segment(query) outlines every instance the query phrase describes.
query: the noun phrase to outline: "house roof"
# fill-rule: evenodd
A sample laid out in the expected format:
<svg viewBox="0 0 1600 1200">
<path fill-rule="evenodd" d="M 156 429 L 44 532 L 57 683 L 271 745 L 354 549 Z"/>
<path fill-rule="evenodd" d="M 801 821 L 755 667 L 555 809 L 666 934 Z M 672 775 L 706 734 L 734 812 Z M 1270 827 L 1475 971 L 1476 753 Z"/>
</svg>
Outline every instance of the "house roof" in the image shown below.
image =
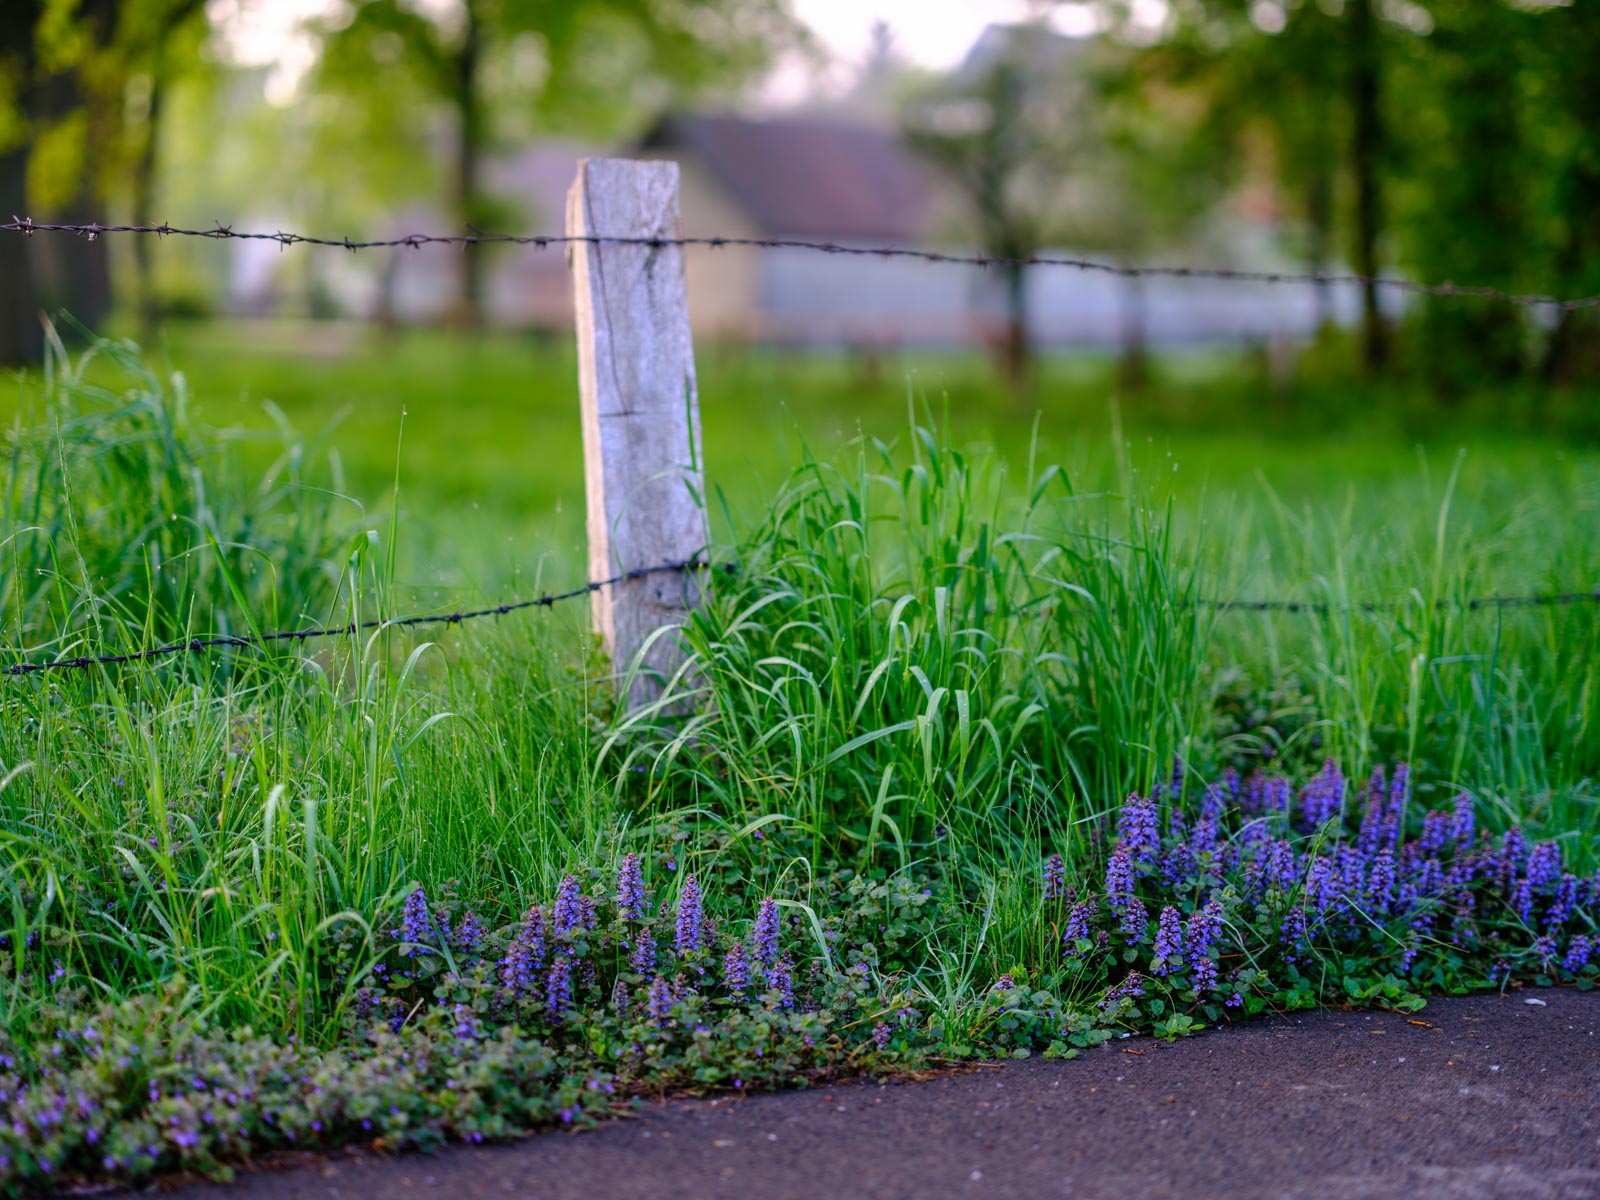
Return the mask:
<svg viewBox="0 0 1600 1200">
<path fill-rule="evenodd" d="M 1034 77 L 1050 77 L 1065 69 L 1091 45 L 1090 39 L 1069 36 L 1057 33 L 1038 22 L 1005 24 L 993 23 L 985 27 L 953 74 L 957 80 L 970 82 L 1002 61 L 1013 63 Z"/>
<path fill-rule="evenodd" d="M 696 156 L 765 235 L 851 240 L 920 241 L 928 229 L 933 186 L 929 171 L 892 132 L 834 121 L 803 119 L 746 120 L 729 116 L 683 116 L 665 117 L 644 141 L 644 148 L 671 156 L 681 152 Z"/>
</svg>

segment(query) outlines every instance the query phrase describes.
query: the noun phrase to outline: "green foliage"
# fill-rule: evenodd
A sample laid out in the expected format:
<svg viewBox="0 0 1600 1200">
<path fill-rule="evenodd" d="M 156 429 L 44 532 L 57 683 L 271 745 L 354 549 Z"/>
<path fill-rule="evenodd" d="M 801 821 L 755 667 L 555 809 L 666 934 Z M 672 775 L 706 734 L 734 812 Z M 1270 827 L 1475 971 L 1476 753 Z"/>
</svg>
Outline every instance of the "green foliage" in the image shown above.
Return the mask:
<svg viewBox="0 0 1600 1200">
<path fill-rule="evenodd" d="M 1329 938 L 1289 962 L 1270 907 L 1228 909 L 1241 956 L 1218 961 L 1236 1008 L 1176 970 L 1156 982 L 1147 946 L 1086 936 L 1063 948 L 1061 905 L 1041 896 L 1040 861 L 1058 850 L 1069 886 L 1099 887 L 1111 808 L 1184 760 L 1190 784 L 1224 767 L 1279 762 L 1298 779 L 1332 756 L 1353 774 L 1387 758 L 1413 762 L 1420 807 L 1461 786 L 1478 794 L 1480 824 L 1560 839 L 1571 870 L 1594 869 L 1597 718 L 1596 607 L 1468 611 L 1454 602 L 1487 592 L 1568 587 L 1595 576 L 1600 485 L 1592 453 L 1480 438 L 1453 478 L 1429 473 L 1440 453 L 1330 437 L 1312 452 L 1270 436 L 1204 433 L 1205 420 L 1251 407 L 1236 385 L 1192 379 L 1169 442 L 1123 432 L 1102 456 L 1075 448 L 1064 472 L 992 389 L 958 427 L 855 403 L 847 365 L 748 357 L 706 394 L 709 460 L 724 480 L 720 572 L 685 632 L 695 658 L 660 708 L 618 713 L 578 607 L 456 629 L 438 646 L 393 629 L 299 649 L 12 679 L 0 692 L 0 1020 L 18 1079 L 33 1079 L 57 1028 L 115 1033 L 159 1069 L 120 1073 L 73 1042 L 66 1071 L 107 1113 L 96 1135 L 126 1148 L 122 1174 L 181 1164 L 214 1171 L 244 1153 L 289 1144 L 283 1127 L 251 1115 L 239 1142 L 169 1138 L 202 1102 L 166 1086 L 185 1046 L 276 1099 L 300 1145 L 379 1133 L 396 1145 L 498 1135 L 655 1087 L 779 1086 L 836 1071 L 914 1067 L 933 1056 L 1071 1054 L 1133 1029 L 1174 1037 L 1256 1010 L 1353 1001 L 1400 1005 L 1488 980 L 1491 952 L 1432 945 L 1404 964 L 1391 937 Z M 450 342 L 398 342 L 380 371 L 361 358 L 278 368 L 265 382 L 304 414 L 341 392 L 358 408 L 341 442 L 371 514 L 342 542 L 314 455 L 287 431 L 269 441 L 217 435 L 180 382 L 156 379 L 113 345 L 22 386 L 50 402 L 15 434 L 7 481 L 5 642 L 36 657 L 153 644 L 164 623 L 202 633 L 319 607 L 342 614 L 450 604 L 475 580 L 495 599 L 570 580 L 522 575 L 534 552 L 566 538 L 558 519 L 529 534 L 529 508 L 576 492 L 556 384 L 546 412 L 511 384 L 530 375 L 527 347 L 489 341 L 461 386 L 485 397 L 480 409 L 442 395 Z M 639 855 L 659 944 L 687 872 L 701 880 L 717 948 L 688 964 L 672 1028 L 647 1031 L 611 1005 L 616 980 L 641 990 L 605 907 L 620 856 Z M 552 1027 L 539 1006 L 498 1000 L 507 934 L 571 872 L 599 905 L 600 924 L 568 938 L 596 970 L 574 982 L 583 1020 Z M 780 901 L 797 1009 L 720 991 L 719 957 L 766 897 Z M 855 423 L 854 441 L 804 455 L 786 482 L 766 485 L 780 451 L 730 467 L 778 396 L 811 402 L 814 425 Z M 470 909 L 488 932 L 480 962 L 411 955 L 393 933 L 420 883 L 457 930 Z M 1055 424 L 1092 429 L 1103 364 L 1051 363 Z M 470 458 L 469 441 L 514 419 L 543 437 L 550 468 L 534 480 L 521 451 Z M 101 1171 L 78 1120 L 24 1137 L 73 1171 Z M 394 409 L 403 403 L 431 490 L 394 492 Z M 1564 979 L 1508 920 L 1493 935 L 1519 979 Z M 1323 613 L 1212 613 L 1197 600 L 1248 595 L 1326 602 Z M 139 535 L 180 571 L 170 580 L 114 551 Z M 339 1100 L 321 1132 L 298 1081 L 307 1071 Z M 383 1081 L 409 1053 L 405 1099 Z M 209 363 L 209 380 L 241 379 L 240 362 Z M 482 1027 L 463 1051 L 455 1005 Z M 1105 999 L 1137 969 L 1144 993 Z M 970 361 L 945 361 L 950 379 L 977 378 Z"/>
<path fill-rule="evenodd" d="M 302 441 L 283 429 L 272 464 L 258 483 L 248 484 L 225 449 L 195 422 L 181 374 L 164 384 L 143 367 L 132 345 L 102 342 L 76 362 L 53 340 L 39 399 L 39 425 L 18 425 L 9 437 L 4 519 L 7 536 L 0 558 L 0 599 L 7 612 L 8 641 L 13 647 L 53 645 L 66 649 L 86 637 L 101 648 L 168 642 L 200 630 L 229 634 L 327 614 L 340 577 L 332 503 Z M 86 373 L 102 361 L 123 377 L 118 391 L 88 383 Z"/>
<path fill-rule="evenodd" d="M 1292 234 L 1310 270 L 1323 271 L 1346 252 L 1356 268 L 1381 251 L 1396 268 L 1420 280 L 1496 287 L 1515 292 L 1567 295 L 1592 293 L 1597 186 L 1595 128 L 1599 99 L 1592 69 L 1600 28 L 1595 8 L 1578 4 L 1531 5 L 1507 0 L 1450 0 L 1422 5 L 1290 3 L 1285 0 L 1196 0 L 1176 6 L 1169 34 L 1142 53 L 1136 74 L 1160 87 L 1170 125 L 1198 107 L 1211 154 L 1264 165 L 1298 227 Z M 1593 321 L 1567 313 L 1552 325 L 1513 307 L 1431 298 L 1407 306 L 1400 366 L 1453 404 L 1483 380 L 1593 378 L 1597 343 Z"/>
<path fill-rule="evenodd" d="M 499 139 L 559 129 L 609 137 L 676 94 L 729 92 L 797 32 L 781 0 L 720 0 L 688 6 L 653 0 L 468 0 L 446 11 L 396 0 L 350 0 L 312 25 L 322 46 L 314 81 L 328 117 L 310 128 L 312 154 L 344 179 L 362 173 L 384 179 L 376 190 L 392 195 L 391 179 L 437 165 L 429 151 L 441 115 L 447 119 L 451 143 L 445 169 L 429 181 L 442 189 L 460 228 L 493 228 L 526 223 L 513 204 L 491 196 L 484 179 L 484 159 Z M 460 318 L 473 325 L 479 321 L 480 253 L 461 254 Z"/>
</svg>

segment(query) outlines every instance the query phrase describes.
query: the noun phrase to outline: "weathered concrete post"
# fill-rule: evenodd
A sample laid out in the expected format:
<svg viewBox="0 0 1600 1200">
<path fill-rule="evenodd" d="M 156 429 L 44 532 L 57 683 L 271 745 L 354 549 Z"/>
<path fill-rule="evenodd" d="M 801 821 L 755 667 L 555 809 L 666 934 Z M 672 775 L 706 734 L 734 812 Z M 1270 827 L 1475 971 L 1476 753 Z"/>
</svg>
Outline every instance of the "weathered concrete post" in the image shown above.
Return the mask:
<svg viewBox="0 0 1600 1200">
<path fill-rule="evenodd" d="M 602 579 L 635 569 L 692 559 L 707 542 L 697 388 L 681 245 L 648 245 L 648 239 L 679 237 L 679 170 L 677 163 L 585 158 L 568 197 L 567 233 L 572 236 L 639 238 L 642 244 L 579 242 L 572 246 L 586 483 L 590 579 Z M 681 622 L 698 595 L 694 571 L 652 572 L 596 591 L 592 619 L 621 680 L 656 629 Z M 633 706 L 660 695 L 659 678 L 669 678 L 683 660 L 678 636 L 670 632 L 651 643 L 626 699 Z"/>
</svg>

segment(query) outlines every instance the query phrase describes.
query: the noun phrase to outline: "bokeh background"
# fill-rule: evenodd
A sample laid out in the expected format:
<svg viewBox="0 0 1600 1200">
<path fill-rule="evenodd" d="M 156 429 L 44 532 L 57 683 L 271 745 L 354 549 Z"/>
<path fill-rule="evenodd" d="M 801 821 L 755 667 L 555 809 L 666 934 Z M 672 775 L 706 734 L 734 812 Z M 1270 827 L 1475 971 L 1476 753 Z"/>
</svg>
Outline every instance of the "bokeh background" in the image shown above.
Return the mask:
<svg viewBox="0 0 1600 1200">
<path fill-rule="evenodd" d="M 1121 262 L 1392 275 L 1562 296 L 1600 293 L 1600 8 L 1541 0 L 703 0 L 11 0 L 0 23 L 0 211 L 45 221 L 169 223 L 361 237 L 482 230 L 558 234 L 576 159 L 589 154 L 671 157 L 683 164 L 685 233 L 903 246 L 1014 257 L 1049 251 Z M 1265 477 L 1293 498 L 1408 468 L 1416 445 L 1478 445 L 1534 469 L 1600 438 L 1600 313 L 1421 297 L 1352 285 L 1259 286 L 727 249 L 690 252 L 690 287 L 713 478 L 737 494 L 759 496 L 799 445 L 903 428 L 907 399 L 1021 455 L 1036 435 L 1063 460 L 1119 438 L 1227 487 Z M 349 495 L 376 504 L 400 471 L 420 513 L 444 504 L 499 514 L 520 537 L 533 515 L 555 544 L 576 544 L 581 515 L 570 279 L 560 251 L 502 247 L 346 252 L 184 238 L 21 236 L 0 237 L 0 361 L 37 366 L 51 337 L 69 348 L 93 331 L 136 339 L 160 374 L 176 368 L 210 422 L 260 433 L 264 463 L 280 420 L 322 437 Z M 27 407 L 29 372 L 0 405 Z"/>
<path fill-rule="evenodd" d="M 690 172 L 686 225 L 738 232 L 982 249 L 1010 257 L 1055 247 L 1109 258 L 1357 270 L 1560 294 L 1596 291 L 1600 22 L 1589 6 L 1540 0 L 1148 0 L 1035 3 L 664 0 L 54 0 L 7 5 L 0 79 L 0 186 L 5 206 L 43 220 L 266 224 L 380 235 L 424 229 L 556 229 L 576 156 L 603 153 L 677 157 Z M 860 296 L 846 269 L 736 261 L 696 298 L 710 335 L 791 344 L 1062 346 L 1300 339 L 1329 325 L 1359 326 L 1358 354 L 1366 368 L 1426 363 L 1449 389 L 1490 377 L 1568 381 L 1594 367 L 1581 316 L 1531 322 L 1517 312 L 1440 303 L 1386 312 L 1376 298 L 1322 289 L 1287 299 L 1160 287 L 1112 296 L 1094 279 L 989 280 L 930 276 L 923 295 L 886 278 Z M 272 246 L 100 247 L 11 243 L 5 251 L 9 310 L 0 346 L 11 363 L 38 355 L 36 305 L 65 307 L 91 326 L 125 310 L 152 333 L 170 316 L 302 316 L 464 327 L 560 328 L 567 315 L 554 265 L 518 252 L 279 258 Z"/>
</svg>

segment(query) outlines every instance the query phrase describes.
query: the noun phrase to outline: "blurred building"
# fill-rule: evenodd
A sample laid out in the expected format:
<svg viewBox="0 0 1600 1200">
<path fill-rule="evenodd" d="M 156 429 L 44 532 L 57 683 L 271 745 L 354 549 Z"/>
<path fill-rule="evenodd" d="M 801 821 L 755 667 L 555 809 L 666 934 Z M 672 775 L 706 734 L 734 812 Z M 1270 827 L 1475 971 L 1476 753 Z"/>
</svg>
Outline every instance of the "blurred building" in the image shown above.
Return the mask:
<svg viewBox="0 0 1600 1200">
<path fill-rule="evenodd" d="M 851 249 L 926 247 L 936 237 L 944 201 L 935 176 L 893 133 L 866 125 L 811 119 L 748 120 L 730 116 L 682 116 L 664 119 L 638 146 L 643 156 L 676 160 L 682 169 L 683 224 L 686 236 L 828 243 Z M 688 262 L 691 316 L 701 336 L 781 343 L 837 343 L 960 342 L 973 336 L 973 303 L 966 271 L 879 255 L 823 254 L 798 248 L 735 246 L 691 251 Z"/>
<path fill-rule="evenodd" d="M 823 242 L 854 249 L 891 247 L 973 252 L 960 236 L 959 199 L 875 111 L 852 120 L 847 104 L 824 114 L 763 118 L 685 113 L 668 115 L 632 145 L 605 148 L 547 139 L 490 163 L 489 191 L 520 214 L 517 232 L 561 234 L 567 195 L 580 157 L 608 154 L 676 160 L 682 168 L 682 225 L 687 237 Z M 1001 281 L 993 270 L 866 254 L 824 254 L 796 248 L 690 248 L 687 259 L 691 319 L 698 338 L 799 345 L 974 345 L 1000 338 L 1005 319 Z M 1030 329 L 1039 347 L 1118 345 L 1136 324 L 1149 344 L 1289 340 L 1313 331 L 1320 315 L 1310 289 L 1274 289 L 1200 280 L 1149 278 L 1135 287 L 1110 274 L 1042 267 L 1026 275 Z M 334 307 L 351 315 L 416 324 L 444 320 L 452 309 L 455 249 L 427 248 L 390 257 L 330 260 L 320 283 Z M 497 247 L 476 251 L 490 256 L 484 310 L 492 324 L 563 331 L 572 324 L 571 282 L 562 248 Z M 1278 230 L 1272 215 L 1242 206 L 1210 230 L 1207 245 L 1174 250 L 1174 257 L 1233 262 L 1264 270 L 1294 269 L 1278 248 Z M 1032 28 L 993 26 L 983 34 L 953 78 L 981 69 L 998 54 L 1022 55 L 1046 71 L 1072 71 L 1082 44 Z M 265 244 L 240 257 L 231 290 L 235 310 L 259 310 L 275 251 Z M 445 229 L 443 214 L 413 209 L 396 215 L 388 235 Z M 1356 313 L 1357 297 L 1350 290 L 1330 297 L 1334 318 L 1346 322 Z"/>
</svg>

